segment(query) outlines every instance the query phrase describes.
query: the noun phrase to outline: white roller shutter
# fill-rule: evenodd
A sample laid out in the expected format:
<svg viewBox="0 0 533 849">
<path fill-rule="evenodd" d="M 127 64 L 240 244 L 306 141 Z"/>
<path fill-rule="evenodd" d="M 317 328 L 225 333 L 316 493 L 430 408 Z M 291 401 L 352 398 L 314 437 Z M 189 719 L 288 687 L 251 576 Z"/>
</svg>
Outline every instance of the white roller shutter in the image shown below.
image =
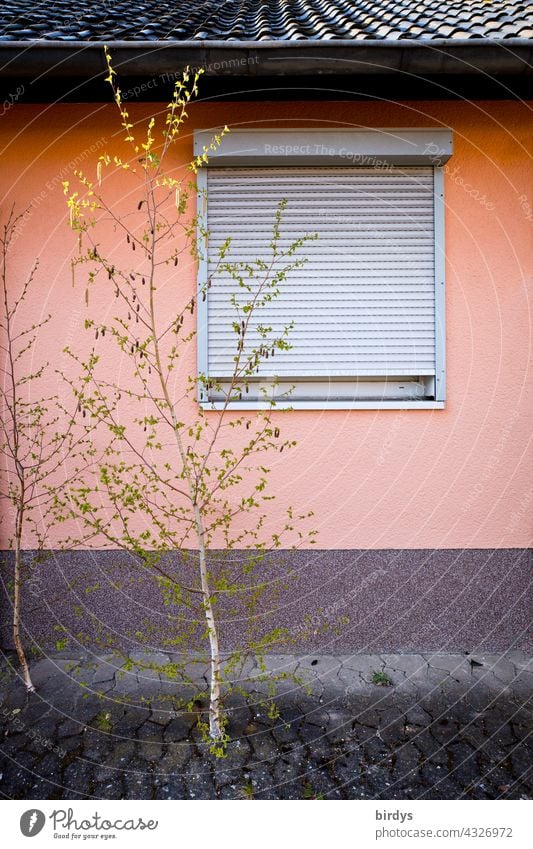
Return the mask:
<svg viewBox="0 0 533 849">
<path fill-rule="evenodd" d="M 430 376 L 435 374 L 435 244 L 433 167 L 389 167 L 385 169 L 356 167 L 240 168 L 209 168 L 207 179 L 207 224 L 209 232 L 209 274 L 213 273 L 217 260 L 217 250 L 228 236 L 233 237 L 229 260 L 253 261 L 259 257 L 267 259 L 276 209 L 280 199 L 287 199 L 281 230 L 283 246 L 306 233 L 318 233 L 318 240 L 306 243 L 300 253 L 308 261 L 282 284 L 280 296 L 258 313 L 254 324 L 270 325 L 278 332 L 292 320 L 295 326 L 290 335 L 291 349 L 263 362 L 259 376 L 292 379 L 365 377 Z M 229 299 L 236 292 L 235 282 L 226 274 L 215 274 L 208 296 L 207 312 L 208 374 L 222 378 L 232 374 L 237 336 L 231 327 L 236 312 Z M 252 334 L 248 344 L 257 343 Z"/>
</svg>

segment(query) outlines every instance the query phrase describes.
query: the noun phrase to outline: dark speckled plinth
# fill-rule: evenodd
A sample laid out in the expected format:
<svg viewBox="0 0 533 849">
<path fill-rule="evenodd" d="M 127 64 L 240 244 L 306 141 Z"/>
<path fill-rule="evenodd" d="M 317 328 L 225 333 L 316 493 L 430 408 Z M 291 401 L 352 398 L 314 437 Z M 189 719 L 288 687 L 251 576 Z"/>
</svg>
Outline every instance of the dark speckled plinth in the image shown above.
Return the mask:
<svg viewBox="0 0 533 849">
<path fill-rule="evenodd" d="M 533 648 L 531 594 L 531 551 L 521 549 L 498 550 L 411 550 L 282 552 L 258 565 L 255 574 L 269 586 L 255 623 L 262 634 L 277 624 L 288 629 L 292 642 L 291 651 L 306 649 L 324 652 L 404 652 L 436 650 L 451 651 L 502 651 L 513 648 L 528 652 Z M 164 649 L 166 638 L 174 638 L 192 614 L 184 607 L 164 604 L 154 577 L 139 570 L 123 552 L 99 552 L 51 553 L 45 560 L 29 569 L 24 589 L 25 640 L 48 649 L 60 641 L 72 651 L 89 644 L 104 647 L 113 644 L 131 649 Z M 221 632 L 226 646 L 239 646 L 244 623 L 249 622 L 248 614 L 236 598 L 220 605 Z M 2 605 L 2 646 L 10 649 L 10 601 L 4 598 Z M 177 556 L 168 559 L 167 567 L 181 572 L 184 582 L 195 581 L 194 564 L 182 564 Z M 11 556 L 5 554 L 2 575 L 5 594 Z M 140 630 L 149 636 L 144 642 L 136 633 Z M 243 555 L 232 551 L 233 560 Z"/>
</svg>

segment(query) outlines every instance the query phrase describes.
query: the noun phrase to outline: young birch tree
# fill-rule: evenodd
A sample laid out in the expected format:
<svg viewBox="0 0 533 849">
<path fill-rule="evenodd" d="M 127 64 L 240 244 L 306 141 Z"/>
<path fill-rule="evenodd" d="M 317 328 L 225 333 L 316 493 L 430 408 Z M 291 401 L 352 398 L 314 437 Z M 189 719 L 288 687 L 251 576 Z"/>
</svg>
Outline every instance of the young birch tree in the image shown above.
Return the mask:
<svg viewBox="0 0 533 849">
<path fill-rule="evenodd" d="M 88 439 L 89 426 L 78 428 L 71 412 L 64 408 L 57 395 L 41 395 L 39 388 L 50 367 L 37 349 L 38 336 L 52 318 L 50 314 L 33 322 L 27 318 L 28 301 L 36 295 L 34 291 L 38 260 L 34 262 L 22 284 L 12 271 L 13 249 L 18 227 L 25 213 L 17 214 L 13 206 L 0 231 L 0 266 L 1 292 L 0 319 L 0 350 L 2 357 L 0 389 L 0 455 L 2 459 L 2 479 L 0 483 L 0 501 L 2 505 L 2 525 L 9 525 L 7 544 L 14 555 L 12 633 L 26 688 L 30 692 L 34 691 L 21 633 L 21 596 L 24 577 L 23 543 L 29 539 L 38 552 L 44 549 L 53 519 L 57 487 L 72 485 L 76 475 L 84 472 L 91 461 L 93 451 Z M 70 474 L 64 475 L 64 462 L 70 460 Z"/>
<path fill-rule="evenodd" d="M 248 416 L 232 412 L 231 402 L 244 396 L 262 361 L 289 347 L 289 327 L 273 328 L 260 323 L 259 314 L 279 293 L 286 276 L 304 261 L 296 256 L 308 237 L 289 242 L 281 236 L 283 200 L 275 214 L 271 239 L 263 256 L 250 264 L 231 260 L 231 234 L 219 249 L 212 277 L 191 294 L 189 265 L 199 259 L 209 235 L 191 208 L 196 194 L 195 173 L 207 164 L 210 151 L 221 145 L 228 128 L 213 136 L 212 144 L 190 162 L 185 176 L 177 176 L 171 153 L 183 133 L 189 103 L 197 93 L 198 74 L 183 73 L 162 119 L 149 118 L 142 140 L 122 100 L 107 50 L 108 78 L 120 115 L 128 153 L 100 155 L 94 178 L 77 171 L 77 190 L 65 183 L 71 227 L 78 234 L 79 248 L 72 267 L 87 267 L 87 304 L 97 286 L 105 286 L 115 303 L 105 322 L 88 317 L 86 327 L 96 338 L 88 358 L 68 349 L 82 377 L 70 381 L 80 408 L 116 442 L 95 476 L 82 487 L 73 488 L 61 506 L 109 546 L 132 554 L 144 572 L 154 576 L 168 603 L 189 614 L 201 629 L 195 634 L 208 643 L 209 679 L 209 712 L 205 731 L 213 752 L 221 755 L 227 738 L 222 701 L 232 689 L 231 677 L 250 651 L 257 656 L 282 637 L 280 628 L 254 638 L 251 625 L 242 649 L 227 651 L 222 647 L 218 617 L 222 601 L 234 598 L 254 613 L 263 584 L 250 576 L 265 553 L 285 546 L 295 548 L 313 537 L 313 531 L 301 532 L 295 525 L 305 517 L 288 508 L 281 528 L 267 532 L 269 466 L 267 454 L 291 448 L 295 442 L 282 439 L 273 418 L 274 401 Z M 235 335 L 233 372 L 223 385 L 204 374 L 189 373 L 198 299 L 205 299 L 216 275 L 224 273 L 235 284 L 230 300 L 235 315 L 229 326 Z M 220 409 L 205 412 L 197 403 L 198 388 L 222 394 Z M 244 549 L 249 555 L 237 563 L 215 555 L 218 550 Z M 169 643 L 185 651 L 193 632 L 186 628 Z M 103 345 L 115 346 L 113 374 L 108 369 L 112 348 Z M 120 261 L 120 250 L 128 252 L 130 261 Z"/>
</svg>

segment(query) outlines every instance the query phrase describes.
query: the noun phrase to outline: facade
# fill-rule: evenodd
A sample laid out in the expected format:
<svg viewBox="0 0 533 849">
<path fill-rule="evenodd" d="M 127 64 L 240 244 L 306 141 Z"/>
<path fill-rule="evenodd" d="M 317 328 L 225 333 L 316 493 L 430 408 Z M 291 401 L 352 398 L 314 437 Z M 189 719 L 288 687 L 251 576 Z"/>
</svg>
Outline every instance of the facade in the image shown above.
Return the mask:
<svg viewBox="0 0 533 849">
<path fill-rule="evenodd" d="M 88 18 L 84 29 L 69 29 L 67 19 L 37 23 L 30 14 L 22 31 L 14 24 L 21 2 L 4 7 L 3 82 L 7 103 L 0 125 L 2 210 L 14 202 L 28 209 L 16 238 L 20 269 L 40 255 L 40 297 L 31 305 L 36 319 L 50 311 L 53 317 L 41 338 L 43 354 L 60 337 L 66 347 L 82 333 L 85 311 L 82 288 L 71 287 L 72 234 L 67 228 L 62 184 L 79 167 L 89 169 L 119 138 L 116 107 L 103 99 L 101 41 L 107 39 L 134 123 L 164 107 L 175 76 L 186 63 L 207 67 L 176 162 L 178 172 L 206 145 L 213 131 L 227 124 L 231 131 L 200 176 L 211 240 L 198 271 L 192 261 L 184 270 L 191 294 L 209 271 L 213 248 L 231 231 L 241 256 L 252 257 L 281 197 L 288 198 L 288 233 L 318 232 L 306 248 L 307 260 L 267 315 L 271 324 L 295 321 L 293 347 L 263 366 L 247 397 L 231 404 L 236 413 L 261 406 L 273 391 L 290 412 L 276 412 L 286 438 L 298 441 L 298 449 L 276 459 L 271 476 L 277 497 L 270 518 L 275 527 L 287 502 L 315 514 L 317 544 L 289 554 L 294 580 L 287 598 L 270 621 L 314 632 L 316 648 L 356 650 L 494 650 L 531 648 L 531 457 L 528 451 L 532 420 L 530 379 L 532 242 L 531 143 L 533 128 L 530 105 L 523 99 L 531 80 L 531 24 L 524 4 L 446 3 L 431 17 L 426 2 L 393 13 L 384 3 L 332 4 L 299 22 L 288 2 L 280 19 L 257 16 L 250 4 L 241 27 L 221 13 L 204 30 L 194 16 L 181 27 L 170 19 L 165 42 L 159 25 L 129 21 L 125 36 Z M 125 585 L 103 583 L 88 596 L 83 589 L 93 568 L 108 575 L 114 552 L 78 551 L 49 560 L 27 601 L 35 610 L 26 627 L 37 641 L 46 639 L 45 613 L 59 594 L 55 615 L 74 633 L 79 625 L 61 586 L 76 580 L 88 623 L 98 617 L 128 631 L 139 602 Z M 224 327 L 225 306 L 223 277 L 199 309 L 197 349 L 186 364 L 225 384 L 231 356 Z M 197 398 L 207 415 L 221 403 L 220 389 Z"/>
</svg>

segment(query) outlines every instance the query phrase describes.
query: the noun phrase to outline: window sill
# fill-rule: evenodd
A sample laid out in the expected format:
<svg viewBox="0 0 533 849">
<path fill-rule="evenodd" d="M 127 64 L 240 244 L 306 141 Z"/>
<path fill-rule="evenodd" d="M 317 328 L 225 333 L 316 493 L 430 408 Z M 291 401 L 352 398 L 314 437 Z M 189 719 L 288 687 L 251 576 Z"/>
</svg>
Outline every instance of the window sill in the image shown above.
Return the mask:
<svg viewBox="0 0 533 849">
<path fill-rule="evenodd" d="M 275 411 L 290 410 L 411 410 L 438 410 L 445 409 L 445 401 L 422 400 L 418 401 L 399 400 L 393 401 L 367 401 L 357 400 L 351 401 L 295 401 L 291 404 L 284 402 L 278 402 L 272 409 L 270 404 L 260 401 L 235 401 L 227 405 L 227 412 L 250 410 L 261 410 L 271 409 Z M 200 402 L 201 408 L 207 411 L 220 411 L 226 406 L 223 401 Z"/>
</svg>

